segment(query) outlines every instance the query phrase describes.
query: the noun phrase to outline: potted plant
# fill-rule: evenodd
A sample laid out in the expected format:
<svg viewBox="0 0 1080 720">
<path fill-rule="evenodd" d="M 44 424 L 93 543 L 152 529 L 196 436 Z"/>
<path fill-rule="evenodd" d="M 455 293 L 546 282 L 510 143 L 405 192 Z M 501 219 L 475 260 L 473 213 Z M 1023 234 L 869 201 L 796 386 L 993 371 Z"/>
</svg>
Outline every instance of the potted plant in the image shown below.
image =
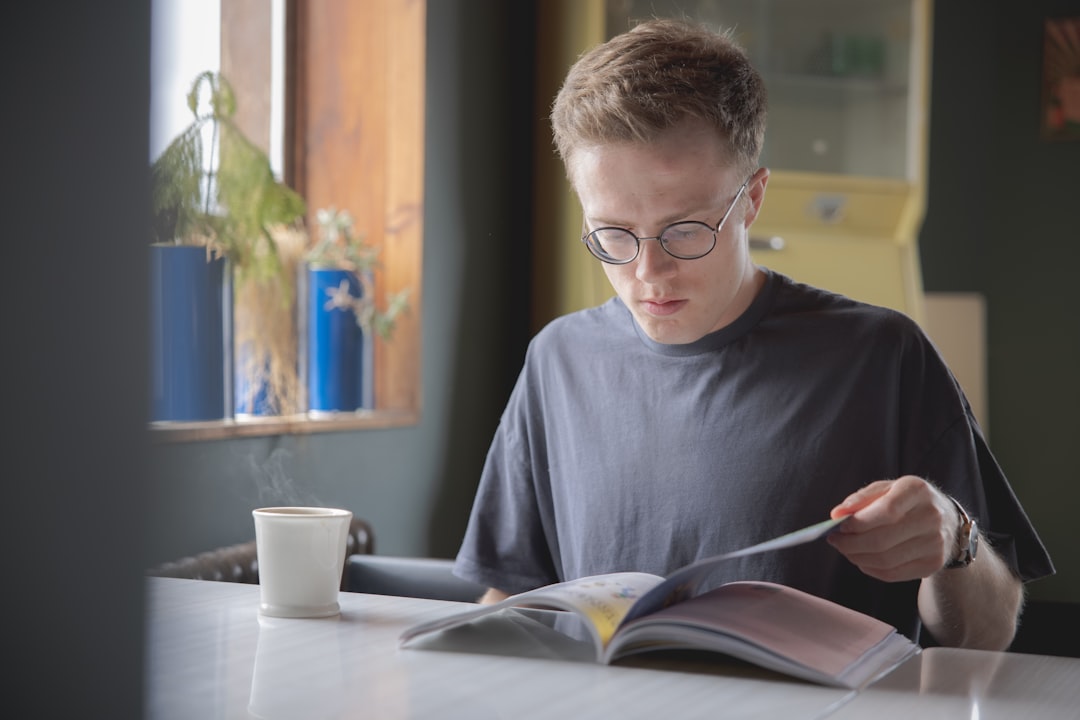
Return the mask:
<svg viewBox="0 0 1080 720">
<path fill-rule="evenodd" d="M 186 100 L 194 118 L 152 164 L 153 257 L 155 397 L 192 391 L 161 390 L 181 375 L 222 373 L 219 385 L 223 405 L 227 405 L 233 371 L 230 357 L 237 357 L 237 408 L 242 408 L 258 391 L 266 395 L 268 407 L 281 409 L 295 401 L 296 371 L 294 333 L 284 342 L 278 326 L 294 313 L 295 289 L 289 255 L 281 250 L 294 246 L 292 267 L 303 250 L 303 243 L 288 242 L 307 210 L 302 197 L 274 178 L 267 155 L 244 135 L 235 123 L 236 99 L 231 86 L 221 74 L 207 71 L 195 78 Z M 177 299 L 191 306 L 202 300 L 192 295 L 203 286 L 220 300 L 199 313 L 200 317 L 217 315 L 218 322 L 203 338 L 177 343 L 168 338 L 177 323 L 166 306 Z M 172 268 L 176 256 L 184 256 L 189 272 L 175 279 Z M 214 269 L 206 281 L 193 282 L 189 276 L 198 273 L 200 263 Z M 154 419 L 211 419 L 203 417 L 159 417 L 155 408 Z M 227 410 L 211 417 L 228 416 Z"/>
<path fill-rule="evenodd" d="M 408 289 L 387 296 L 384 310 L 376 306 L 374 290 L 374 271 L 378 266 L 379 248 L 369 245 L 354 232 L 354 223 L 350 213 L 330 207 L 319 210 L 316 215 L 318 230 L 316 242 L 307 253 L 307 365 L 306 375 L 309 414 L 349 412 L 374 408 L 372 351 L 375 336 L 390 340 L 400 313 L 407 309 Z"/>
</svg>

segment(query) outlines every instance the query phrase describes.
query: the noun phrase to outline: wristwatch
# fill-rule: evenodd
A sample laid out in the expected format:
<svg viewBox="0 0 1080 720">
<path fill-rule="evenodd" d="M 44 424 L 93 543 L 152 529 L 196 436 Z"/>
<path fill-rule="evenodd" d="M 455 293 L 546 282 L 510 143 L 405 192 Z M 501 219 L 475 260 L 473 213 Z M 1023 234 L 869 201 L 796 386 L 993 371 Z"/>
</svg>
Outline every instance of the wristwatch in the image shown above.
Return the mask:
<svg viewBox="0 0 1080 720">
<path fill-rule="evenodd" d="M 975 558 L 978 546 L 978 531 L 976 521 L 970 517 L 957 500 L 948 496 L 958 511 L 959 521 L 956 537 L 956 545 L 953 557 L 945 564 L 945 569 L 952 569 L 968 567 Z"/>
</svg>

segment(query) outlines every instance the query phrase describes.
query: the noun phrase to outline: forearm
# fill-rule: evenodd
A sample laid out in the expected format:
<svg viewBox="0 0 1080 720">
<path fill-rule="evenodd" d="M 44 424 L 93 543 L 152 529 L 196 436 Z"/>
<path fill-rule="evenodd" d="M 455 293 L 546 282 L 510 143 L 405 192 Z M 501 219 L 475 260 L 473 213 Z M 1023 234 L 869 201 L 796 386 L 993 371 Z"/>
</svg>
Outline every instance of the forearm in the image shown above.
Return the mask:
<svg viewBox="0 0 1080 720">
<path fill-rule="evenodd" d="M 948 646 L 994 650 L 1005 650 L 1012 641 L 1023 602 L 1023 585 L 992 547 L 983 539 L 978 554 L 971 564 L 964 568 L 939 570 L 921 581 L 918 600 L 919 611 L 924 625 L 938 643 Z"/>
<path fill-rule="evenodd" d="M 853 516 L 828 537 L 828 541 L 865 573 L 887 583 L 921 579 L 917 606 L 924 625 L 940 645 L 1001 650 L 1010 646 L 1023 600 L 1023 584 L 985 539 L 966 550 L 972 559 L 965 567 L 945 568 L 951 559 L 964 560 L 961 551 L 969 541 L 964 530 L 975 530 L 975 524 L 957 503 L 919 476 L 904 476 L 895 480 L 869 483 L 832 510 L 832 517 Z"/>
</svg>

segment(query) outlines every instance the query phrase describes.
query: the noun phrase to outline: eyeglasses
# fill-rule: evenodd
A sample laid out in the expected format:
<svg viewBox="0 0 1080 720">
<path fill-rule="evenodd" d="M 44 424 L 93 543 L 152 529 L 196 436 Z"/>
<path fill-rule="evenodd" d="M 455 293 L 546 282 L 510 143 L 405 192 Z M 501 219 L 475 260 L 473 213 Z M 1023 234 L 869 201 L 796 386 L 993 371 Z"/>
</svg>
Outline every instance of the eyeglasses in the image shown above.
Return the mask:
<svg viewBox="0 0 1080 720">
<path fill-rule="evenodd" d="M 638 257 L 642 240 L 658 240 L 664 251 L 678 259 L 689 260 L 701 258 L 711 252 L 716 244 L 716 237 L 736 204 L 748 185 L 749 177 L 739 189 L 729 206 L 715 228 L 701 221 L 680 221 L 667 226 L 657 237 L 639 237 L 627 229 L 616 227 L 602 227 L 583 235 L 582 241 L 593 256 L 606 263 L 619 265 L 630 263 Z"/>
</svg>

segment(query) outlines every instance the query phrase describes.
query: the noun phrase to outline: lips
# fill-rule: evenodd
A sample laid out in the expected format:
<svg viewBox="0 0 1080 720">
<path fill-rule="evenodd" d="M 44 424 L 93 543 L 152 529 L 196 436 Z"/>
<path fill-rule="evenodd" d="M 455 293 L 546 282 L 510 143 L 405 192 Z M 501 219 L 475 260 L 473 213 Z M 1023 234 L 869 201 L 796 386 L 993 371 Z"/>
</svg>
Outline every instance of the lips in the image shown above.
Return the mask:
<svg viewBox="0 0 1080 720">
<path fill-rule="evenodd" d="M 688 301 L 684 299 L 682 300 L 642 300 L 641 305 L 644 310 L 651 315 L 659 317 L 664 317 L 672 315 L 676 313 L 684 307 Z"/>
</svg>

